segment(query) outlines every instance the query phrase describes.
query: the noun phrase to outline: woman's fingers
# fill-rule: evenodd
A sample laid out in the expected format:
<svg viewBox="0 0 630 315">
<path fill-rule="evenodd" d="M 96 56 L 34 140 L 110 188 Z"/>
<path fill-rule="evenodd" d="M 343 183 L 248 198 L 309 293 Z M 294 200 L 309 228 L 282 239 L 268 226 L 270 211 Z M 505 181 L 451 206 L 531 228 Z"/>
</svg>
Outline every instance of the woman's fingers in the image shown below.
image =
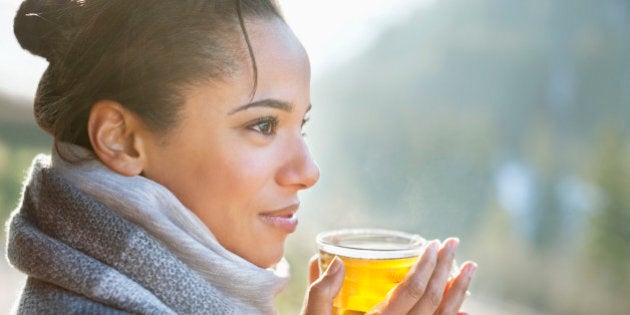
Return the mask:
<svg viewBox="0 0 630 315">
<path fill-rule="evenodd" d="M 466 297 L 466 293 L 472 277 L 476 269 L 476 264 L 472 262 L 465 263 L 457 277 L 449 282 L 450 271 L 459 242 L 455 237 L 446 240 L 441 248 L 439 241 L 430 241 L 422 256 L 409 272 L 404 280 L 392 290 L 385 300 L 368 313 L 373 314 L 452 314 L 463 315 L 464 313 L 458 311 Z M 309 280 L 311 284 L 306 299 L 303 314 L 331 314 L 333 302 L 341 287 L 345 271 L 342 261 L 338 257 L 334 258 L 326 271 L 321 276 L 316 255 L 311 258 L 309 265 Z"/>
<path fill-rule="evenodd" d="M 440 306 L 448 281 L 450 271 L 459 242 L 458 238 L 449 238 L 444 243 L 438 254 L 437 263 L 425 292 L 408 314 L 433 314 Z"/>
<path fill-rule="evenodd" d="M 343 263 L 338 257 L 335 257 L 330 264 L 325 272 L 316 280 L 311 284 L 307 293 L 303 310 L 303 315 L 308 315 L 331 314 L 333 305 L 334 298 L 338 293 L 342 285 L 345 271 Z"/>
<path fill-rule="evenodd" d="M 460 272 L 444 295 L 443 303 L 435 314 L 442 314 L 446 315 L 453 314 L 459 314 L 458 312 L 467 296 L 468 288 L 477 266 L 474 262 L 466 262 L 462 267 Z"/>
<path fill-rule="evenodd" d="M 377 310 L 373 313 L 386 314 L 407 314 L 424 295 L 427 289 L 430 280 L 437 262 L 439 243 L 438 241 L 433 241 L 428 244 L 427 248 L 420 259 L 412 268 L 404 280 L 391 291 L 385 303 L 379 305 Z"/>
</svg>

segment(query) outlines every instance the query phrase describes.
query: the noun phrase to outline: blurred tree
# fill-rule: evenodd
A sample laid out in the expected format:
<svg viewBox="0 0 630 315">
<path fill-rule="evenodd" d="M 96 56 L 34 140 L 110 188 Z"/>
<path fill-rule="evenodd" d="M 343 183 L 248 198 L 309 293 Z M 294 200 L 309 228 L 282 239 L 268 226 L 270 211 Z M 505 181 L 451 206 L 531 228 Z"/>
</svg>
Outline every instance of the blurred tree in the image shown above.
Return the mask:
<svg viewBox="0 0 630 315">
<path fill-rule="evenodd" d="M 321 168 L 335 174 L 337 179 L 320 188 L 336 198 L 353 198 L 379 226 L 394 226 L 424 233 L 429 237 L 485 235 L 483 246 L 499 246 L 483 261 L 499 283 L 486 279 L 497 295 L 531 305 L 546 313 L 589 314 L 593 309 L 614 310 L 624 308 L 623 299 L 600 299 L 617 294 L 603 288 L 588 308 L 575 300 L 589 291 L 579 286 L 592 278 L 575 270 L 577 247 L 584 248 L 583 236 L 589 228 L 592 232 L 591 253 L 605 261 L 612 274 L 628 273 L 630 220 L 628 216 L 630 131 L 628 124 L 630 97 L 630 2 L 623 0 L 535 0 L 531 1 L 470 0 L 466 1 L 441 1 L 422 9 L 383 34 L 368 51 L 316 83 L 320 102 L 332 107 L 329 152 L 336 152 L 336 161 Z M 532 192 L 525 197 L 529 210 L 507 221 L 506 233 L 517 233 L 516 225 L 532 224 L 528 238 L 498 235 L 485 219 L 503 215 L 494 211 L 514 212 L 496 205 L 495 174 L 505 166 L 515 164 L 532 180 Z M 616 138 L 603 149 L 597 131 L 618 120 Z M 598 211 L 596 197 L 587 191 L 601 189 L 608 203 Z M 340 211 L 332 214 L 331 221 L 343 225 L 346 220 L 334 220 Z M 514 267 L 501 264 L 527 258 Z M 601 301 L 616 301 L 617 305 L 605 306 Z M 524 252 L 518 255 L 511 253 L 515 248 Z"/>
<path fill-rule="evenodd" d="M 28 167 L 32 159 L 37 153 L 50 151 L 51 138 L 46 134 L 35 124 L 32 112 L 32 107 L 28 106 L 28 102 L 10 98 L 0 95 L 0 137 L 0 222 L 4 223 L 11 211 L 15 208 L 20 197 L 21 184 L 26 175 Z M 6 236 L 2 232 L 2 237 Z"/>
<path fill-rule="evenodd" d="M 603 130 L 601 145 L 597 145 L 596 158 L 594 162 L 595 180 L 603 194 L 603 201 L 592 219 L 590 228 L 591 240 L 589 247 L 592 261 L 604 275 L 609 278 L 616 289 L 625 286 L 625 290 L 630 290 L 630 150 L 624 144 L 623 130 L 618 125 L 612 124 Z"/>
</svg>

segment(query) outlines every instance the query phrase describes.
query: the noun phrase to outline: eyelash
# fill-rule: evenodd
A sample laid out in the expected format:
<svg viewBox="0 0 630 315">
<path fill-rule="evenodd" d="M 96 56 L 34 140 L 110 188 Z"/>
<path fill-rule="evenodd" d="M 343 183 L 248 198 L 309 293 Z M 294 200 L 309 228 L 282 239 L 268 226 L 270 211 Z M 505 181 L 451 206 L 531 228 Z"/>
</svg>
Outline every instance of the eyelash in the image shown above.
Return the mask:
<svg viewBox="0 0 630 315">
<path fill-rule="evenodd" d="M 306 117 L 302 120 L 301 127 L 303 129 L 307 122 L 308 123 L 310 121 L 310 117 Z M 304 132 L 302 132 L 302 136 L 304 137 L 308 135 Z"/>
<path fill-rule="evenodd" d="M 272 136 L 276 134 L 276 130 L 278 123 L 278 118 L 274 116 L 264 116 L 266 117 L 261 117 L 257 119 L 248 125 L 248 129 L 256 132 L 266 136 Z M 301 126 L 303 129 L 304 125 L 311 119 L 307 117 L 302 120 Z M 303 132 L 302 135 L 306 137 L 306 133 Z"/>
<path fill-rule="evenodd" d="M 249 124 L 248 128 L 254 131 L 266 136 L 270 136 L 275 135 L 278 122 L 278 118 L 273 116 L 267 116 L 265 117 L 261 117 L 257 119 L 250 124 Z"/>
</svg>

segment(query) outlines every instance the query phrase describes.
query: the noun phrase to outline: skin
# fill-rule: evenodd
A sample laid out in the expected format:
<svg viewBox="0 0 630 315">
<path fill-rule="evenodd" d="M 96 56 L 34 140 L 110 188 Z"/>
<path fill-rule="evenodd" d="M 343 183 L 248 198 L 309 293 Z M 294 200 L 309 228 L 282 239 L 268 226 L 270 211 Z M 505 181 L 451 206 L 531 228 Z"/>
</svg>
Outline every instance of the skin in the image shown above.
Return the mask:
<svg viewBox="0 0 630 315">
<path fill-rule="evenodd" d="M 100 100 L 93 105 L 88 122 L 88 132 L 94 152 L 102 162 L 114 171 L 127 176 L 143 175 L 165 186 L 209 228 L 224 247 L 248 261 L 262 268 L 270 267 L 282 258 L 285 239 L 296 226 L 286 224 L 299 205 L 298 192 L 315 184 L 319 177 L 319 171 L 304 141 L 302 130 L 310 105 L 310 70 L 307 54 L 286 24 L 276 20 L 247 22 L 258 67 L 258 85 L 255 95 L 251 100 L 252 78 L 251 65 L 244 61 L 241 70 L 221 80 L 202 82 L 185 90 L 186 99 L 178 125 L 166 135 L 150 131 L 139 118 L 119 103 L 109 100 Z M 464 263 L 459 274 L 452 282 L 447 279 L 459 240 L 449 239 L 442 244 L 434 240 L 405 279 L 369 314 L 458 314 L 476 266 L 473 262 Z M 310 284 L 302 314 L 330 314 L 334 298 L 341 288 L 345 270 L 342 262 L 337 257 L 321 275 L 314 259 L 311 263 Z"/>
<path fill-rule="evenodd" d="M 251 43 L 256 54 L 258 70 L 258 86 L 252 104 L 249 99 L 252 85 L 252 72 L 240 71 L 223 81 L 200 85 L 189 90 L 180 127 L 172 133 L 165 144 L 158 137 L 152 138 L 147 151 L 148 160 L 143 170 L 144 175 L 164 185 L 204 222 L 225 248 L 258 266 L 267 268 L 279 261 L 283 254 L 284 242 L 289 233 L 269 223 L 269 216 L 260 216 L 274 211 L 279 216 L 288 216 L 299 203 L 298 192 L 315 184 L 319 177 L 319 171 L 308 150 L 302 134 L 302 125 L 310 106 L 310 72 L 308 58 L 303 48 L 288 27 L 278 21 L 251 23 Z"/>
<path fill-rule="evenodd" d="M 477 267 L 474 262 L 465 262 L 461 267 L 459 274 L 452 280 L 447 279 L 459 242 L 457 238 L 449 238 L 442 244 L 436 240 L 429 243 L 426 250 L 402 282 L 392 289 L 384 300 L 367 313 L 369 314 L 392 315 L 404 314 L 427 315 L 464 315 L 468 313 L 459 311 L 468 294 L 467 290 Z M 342 261 L 336 257 L 324 273 L 320 274 L 316 255 L 310 261 L 309 275 L 310 283 L 302 313 L 306 315 L 331 314 L 334 298 L 338 293 L 342 285 L 345 271 Z"/>
<path fill-rule="evenodd" d="M 219 80 L 199 83 L 185 90 L 186 100 L 177 126 L 165 136 L 148 131 L 139 120 L 123 108 L 117 108 L 126 124 L 133 132 L 123 138 L 132 145 L 121 145 L 137 163 L 113 163 L 113 168 L 129 175 L 141 174 L 167 187 L 183 204 L 200 218 L 225 248 L 259 267 L 267 268 L 278 262 L 283 255 L 285 239 L 291 231 L 291 226 L 282 229 L 282 222 L 295 212 L 299 204 L 298 192 L 315 184 L 319 177 L 319 170 L 311 156 L 303 137 L 302 127 L 310 107 L 310 66 L 306 52 L 290 29 L 280 20 L 265 21 L 247 21 L 258 70 L 258 85 L 252 100 L 253 75 L 248 58 L 237 73 Z M 104 103 L 93 107 L 93 115 L 105 108 L 116 106 Z M 108 145 L 98 145 L 106 136 L 101 136 L 94 147 L 98 155 L 99 149 Z"/>
</svg>

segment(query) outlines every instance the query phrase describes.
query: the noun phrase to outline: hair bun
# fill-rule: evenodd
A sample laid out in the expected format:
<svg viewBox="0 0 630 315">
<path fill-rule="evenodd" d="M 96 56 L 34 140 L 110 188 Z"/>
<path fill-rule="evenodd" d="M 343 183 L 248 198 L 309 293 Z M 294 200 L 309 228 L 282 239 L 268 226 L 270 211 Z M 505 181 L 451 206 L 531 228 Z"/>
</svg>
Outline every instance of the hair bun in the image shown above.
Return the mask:
<svg viewBox="0 0 630 315">
<path fill-rule="evenodd" d="M 62 47 L 66 46 L 67 41 L 73 32 L 73 29 L 76 24 L 77 9 L 80 5 L 79 0 L 25 0 L 18 10 L 14 19 L 14 33 L 21 46 L 32 53 L 46 58 L 50 62 Z"/>
</svg>

